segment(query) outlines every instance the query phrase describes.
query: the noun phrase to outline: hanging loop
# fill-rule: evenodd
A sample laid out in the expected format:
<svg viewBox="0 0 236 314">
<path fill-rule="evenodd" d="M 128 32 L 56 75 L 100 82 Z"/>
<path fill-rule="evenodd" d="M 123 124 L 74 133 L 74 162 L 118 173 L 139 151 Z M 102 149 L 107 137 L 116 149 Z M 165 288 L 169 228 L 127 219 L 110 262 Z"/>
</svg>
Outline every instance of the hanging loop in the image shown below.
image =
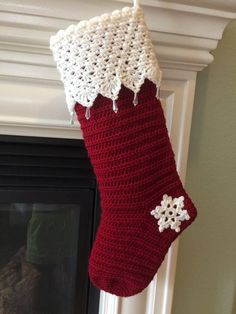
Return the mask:
<svg viewBox="0 0 236 314">
<path fill-rule="evenodd" d="M 138 7 L 139 5 L 139 0 L 133 0 L 133 5 L 134 7 Z"/>
</svg>

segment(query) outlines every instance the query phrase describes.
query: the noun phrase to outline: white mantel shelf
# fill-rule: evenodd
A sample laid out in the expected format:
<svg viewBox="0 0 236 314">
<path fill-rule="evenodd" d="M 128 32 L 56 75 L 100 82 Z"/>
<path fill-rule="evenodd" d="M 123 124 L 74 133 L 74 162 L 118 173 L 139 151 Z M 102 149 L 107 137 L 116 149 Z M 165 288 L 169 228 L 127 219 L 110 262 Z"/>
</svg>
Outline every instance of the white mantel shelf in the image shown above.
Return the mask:
<svg viewBox="0 0 236 314">
<path fill-rule="evenodd" d="M 0 133 L 8 133 L 27 134 L 28 131 L 34 135 L 76 138 L 81 135 L 78 131 L 80 125 L 69 126 L 68 121 L 69 117 L 65 108 L 63 90 L 48 45 L 50 35 L 72 23 L 77 23 L 80 19 L 85 19 L 131 4 L 131 1 L 107 0 L 91 1 L 73 0 L 62 1 L 54 0 L 22 0 L 8 1 L 0 0 L 0 95 L 1 99 L 0 110 Z M 164 72 L 164 79 L 171 79 L 173 70 L 177 70 L 180 76 L 193 76 L 214 60 L 211 51 L 215 49 L 222 36 L 224 28 L 231 19 L 236 18 L 236 6 L 233 1 L 208 0 L 172 1 L 142 0 L 141 4 L 144 9 L 146 18 L 161 66 Z M 14 95 L 10 92 L 14 90 Z"/>
<path fill-rule="evenodd" d="M 79 21 L 132 4 L 131 1 L 109 0 L 49 0 L 0 0 L 0 134 L 53 137 L 68 138 L 83 138 L 78 122 L 72 127 L 69 123 L 69 115 L 66 108 L 63 88 L 49 49 L 49 37 L 59 29 L 64 28 Z M 169 132 L 176 158 L 177 165 L 182 181 L 184 181 L 188 154 L 188 147 L 196 79 L 196 74 L 213 61 L 212 51 L 216 48 L 226 26 L 232 19 L 236 19 L 236 0 L 167 0 L 163 1 L 153 0 L 141 0 L 141 2 L 163 72 L 163 81 L 161 91 L 161 96 Z M 177 241 L 171 248 L 157 276 L 144 292 L 134 297 L 123 299 L 115 297 L 105 293 L 101 293 L 100 314 L 171 314 L 171 308 L 174 284 L 178 245 Z"/>
</svg>

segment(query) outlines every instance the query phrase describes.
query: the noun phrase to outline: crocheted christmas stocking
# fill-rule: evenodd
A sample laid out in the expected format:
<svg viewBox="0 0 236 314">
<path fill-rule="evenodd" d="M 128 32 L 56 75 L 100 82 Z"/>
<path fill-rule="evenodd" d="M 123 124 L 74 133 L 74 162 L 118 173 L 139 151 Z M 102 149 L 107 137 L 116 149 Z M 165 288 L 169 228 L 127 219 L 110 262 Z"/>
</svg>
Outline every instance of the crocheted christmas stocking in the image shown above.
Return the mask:
<svg viewBox="0 0 236 314">
<path fill-rule="evenodd" d="M 51 47 L 64 84 L 69 108 L 75 110 L 81 125 L 85 142 L 97 179 L 101 196 L 102 218 L 90 258 L 89 271 L 90 277 L 94 284 L 101 289 L 119 296 L 131 296 L 141 291 L 149 284 L 162 262 L 171 244 L 176 238 L 196 218 L 196 209 L 183 187 L 177 172 L 173 153 L 165 124 L 165 120 L 158 94 L 161 78 L 161 74 L 153 47 L 148 34 L 141 9 L 137 6 L 118 11 L 72 26 L 53 37 L 51 41 Z"/>
</svg>

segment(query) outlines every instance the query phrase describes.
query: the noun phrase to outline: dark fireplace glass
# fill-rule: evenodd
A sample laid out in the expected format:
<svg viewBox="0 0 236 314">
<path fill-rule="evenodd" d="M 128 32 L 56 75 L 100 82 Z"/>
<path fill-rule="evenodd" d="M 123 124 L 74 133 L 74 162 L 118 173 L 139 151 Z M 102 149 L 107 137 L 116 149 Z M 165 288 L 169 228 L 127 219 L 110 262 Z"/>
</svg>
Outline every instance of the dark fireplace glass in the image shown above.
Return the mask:
<svg viewBox="0 0 236 314">
<path fill-rule="evenodd" d="M 79 207 L 75 204 L 48 204 L 36 203 L 32 204 L 22 203 L 13 203 L 11 204 L 0 204 L 0 287 L 1 303 L 0 313 L 35 314 L 45 313 L 56 314 L 74 314 L 75 304 L 75 293 L 78 249 L 79 221 Z"/>
<path fill-rule="evenodd" d="M 74 140 L 0 135 L 0 314 L 98 314 L 99 308 L 100 291 L 93 286 L 88 277 L 88 262 L 100 217 L 100 203 L 96 180 L 93 171 L 83 140 Z"/>
</svg>

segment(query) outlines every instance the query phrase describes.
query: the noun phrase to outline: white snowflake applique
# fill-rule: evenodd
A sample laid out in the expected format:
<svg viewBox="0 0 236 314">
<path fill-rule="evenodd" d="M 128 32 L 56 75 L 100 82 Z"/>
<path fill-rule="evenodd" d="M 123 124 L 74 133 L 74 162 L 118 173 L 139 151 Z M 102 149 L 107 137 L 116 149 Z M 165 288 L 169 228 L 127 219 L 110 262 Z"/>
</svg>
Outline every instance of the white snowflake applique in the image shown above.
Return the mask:
<svg viewBox="0 0 236 314">
<path fill-rule="evenodd" d="M 155 209 L 151 211 L 151 215 L 153 215 L 158 221 L 159 231 L 162 232 L 169 227 L 177 232 L 180 232 L 180 226 L 182 221 L 191 219 L 186 209 L 184 209 L 184 198 L 185 197 L 181 196 L 177 198 L 172 198 L 172 197 L 165 194 L 164 196 L 163 194 L 163 199 L 160 206 L 156 206 L 156 208 Z"/>
</svg>

